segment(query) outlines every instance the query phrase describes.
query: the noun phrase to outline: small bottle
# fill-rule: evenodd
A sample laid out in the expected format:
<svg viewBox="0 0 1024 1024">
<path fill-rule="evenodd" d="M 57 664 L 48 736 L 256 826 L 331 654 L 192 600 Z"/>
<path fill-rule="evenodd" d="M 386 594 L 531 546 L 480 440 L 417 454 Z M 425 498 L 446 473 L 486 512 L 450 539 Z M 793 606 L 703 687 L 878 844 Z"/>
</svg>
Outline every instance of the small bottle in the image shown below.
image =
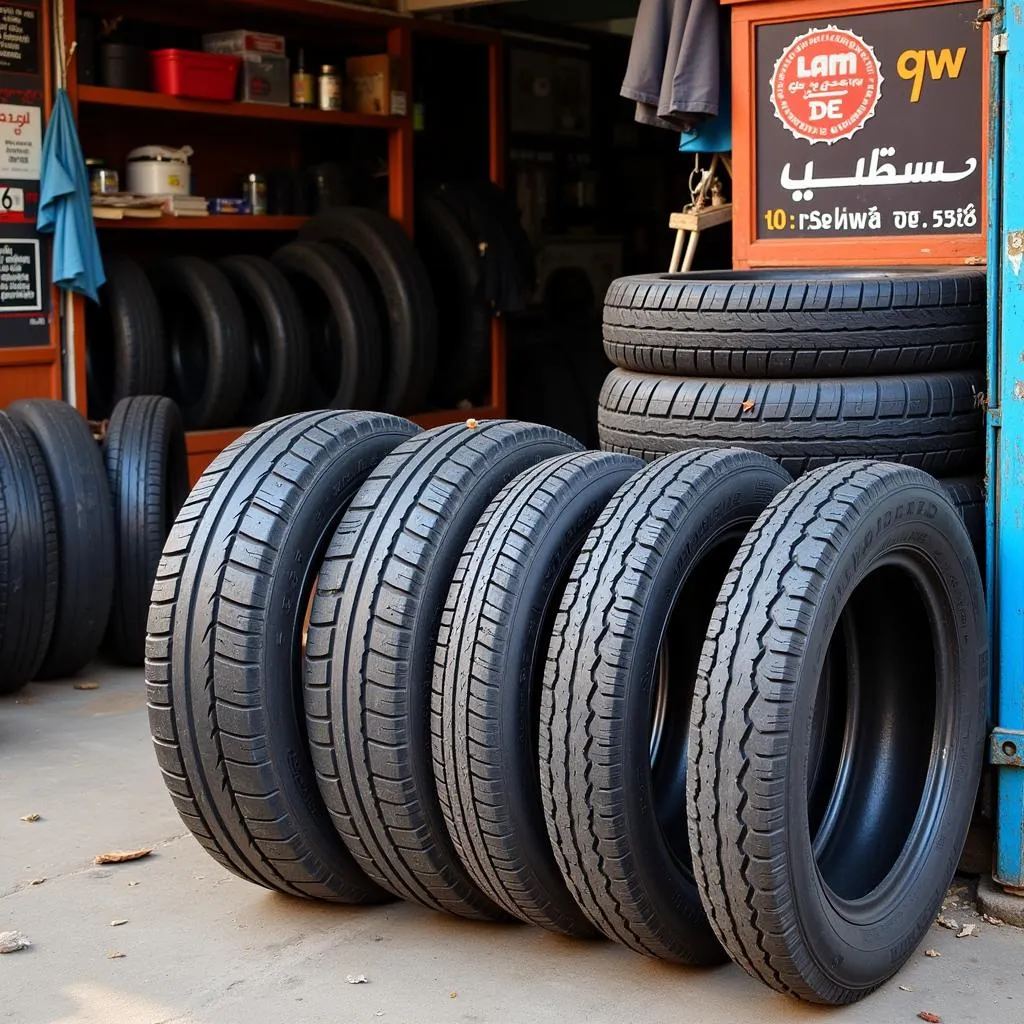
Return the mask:
<svg viewBox="0 0 1024 1024">
<path fill-rule="evenodd" d="M 316 83 L 313 75 L 305 70 L 304 59 L 304 51 L 300 49 L 298 57 L 298 66 L 292 77 L 292 102 L 294 106 L 301 108 L 313 108 L 315 101 Z"/>
<path fill-rule="evenodd" d="M 341 80 L 335 67 L 331 65 L 323 65 L 320 70 L 319 83 L 319 108 L 324 111 L 340 111 L 342 107 L 342 93 Z"/>
</svg>

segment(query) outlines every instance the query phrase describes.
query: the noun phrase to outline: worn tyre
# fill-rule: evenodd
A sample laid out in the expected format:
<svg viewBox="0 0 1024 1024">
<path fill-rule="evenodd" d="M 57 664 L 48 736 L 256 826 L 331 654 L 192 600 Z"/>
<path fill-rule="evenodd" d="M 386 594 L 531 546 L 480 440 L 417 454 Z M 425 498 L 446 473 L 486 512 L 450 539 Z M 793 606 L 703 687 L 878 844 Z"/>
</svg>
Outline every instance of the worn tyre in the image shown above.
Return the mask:
<svg viewBox="0 0 1024 1024">
<path fill-rule="evenodd" d="M 297 411 L 303 406 L 309 379 L 309 358 L 307 328 L 303 311 L 295 292 L 288 281 L 272 263 L 260 257 L 243 255 L 223 259 L 216 265 L 231 283 L 245 316 L 249 346 L 248 386 L 238 416 L 242 424 L 253 425 Z"/>
<path fill-rule="evenodd" d="M 249 362 L 247 328 L 242 307 L 226 277 L 214 265 L 196 257 L 182 256 L 166 260 L 151 273 L 150 279 L 157 294 L 165 327 L 169 357 L 168 393 L 179 405 L 186 428 L 195 430 L 229 426 L 235 423 L 248 387 Z"/>
<path fill-rule="evenodd" d="M 379 402 L 390 412 L 422 412 L 435 375 L 437 344 L 437 313 L 428 275 L 410 240 L 395 221 L 376 211 L 354 207 L 340 207 L 319 214 L 300 233 L 301 240 L 328 242 L 340 248 L 359 268 L 374 297 L 380 323 L 386 338 L 384 386 Z"/>
<path fill-rule="evenodd" d="M 707 924 L 692 874 L 684 811 L 686 752 L 693 678 L 717 590 L 746 530 L 791 478 L 776 464 L 756 453 L 734 450 L 684 453 L 660 461 L 623 485 L 597 520 L 574 567 L 554 622 L 541 694 L 539 771 L 550 840 L 566 882 L 583 912 L 603 933 L 646 955 L 687 964 L 709 964 L 725 959 L 723 950 Z"/>
<path fill-rule="evenodd" d="M 305 311 L 308 333 L 306 337 L 310 358 L 305 394 L 307 403 L 315 407 L 346 409 L 372 408 L 380 395 L 383 369 L 381 328 L 371 293 L 352 261 L 336 248 L 326 244 L 310 242 L 289 244 L 276 252 L 273 258 L 274 265 L 283 272 Z"/>
<path fill-rule="evenodd" d="M 719 595 L 699 666 L 690 732 L 687 807 L 696 879 L 711 925 L 735 961 L 771 987 L 812 1001 L 840 1005 L 866 996 L 901 968 L 935 920 L 964 845 L 978 787 L 986 739 L 988 657 L 983 586 L 967 532 L 938 482 L 911 468 L 861 462 L 817 470 L 781 493 L 744 540 Z"/>
<path fill-rule="evenodd" d="M 145 657 L 146 623 L 149 603 L 163 547 L 175 519 L 189 491 L 188 462 L 184 430 L 177 406 L 167 397 L 141 396 L 123 400 L 114 408 L 104 441 L 103 454 L 114 514 L 115 572 L 112 606 L 106 634 L 106 648 L 115 659 L 126 665 L 142 665 Z"/>
<path fill-rule="evenodd" d="M 142 268 L 131 257 L 115 254 L 103 256 L 106 282 L 100 293 L 100 304 L 86 303 L 87 344 L 86 349 L 87 387 L 89 414 L 92 419 L 101 420 L 109 417 L 115 405 L 125 397 L 143 394 L 162 394 L 165 388 L 167 353 L 164 330 L 157 298 Z"/>
<path fill-rule="evenodd" d="M 384 894 L 362 873 L 338 837 L 317 792 L 304 729 L 299 678 L 305 618 L 320 559 L 340 516 L 374 464 L 418 429 L 406 421 L 380 414 L 317 412 L 276 421 L 250 432 L 223 451 L 195 486 L 171 531 L 158 572 L 148 623 L 146 673 L 151 731 L 166 785 L 185 824 L 216 861 L 243 878 L 283 893 L 344 903 L 376 902 Z"/>
<path fill-rule="evenodd" d="M 615 369 L 608 377 L 600 397 L 599 426 L 602 447 L 652 460 L 666 453 L 700 447 L 745 447 L 762 452 L 777 460 L 794 475 L 840 460 L 871 458 L 917 466 L 940 476 L 953 476 L 979 469 L 984 460 L 983 377 L 980 373 L 954 373 L 868 379 L 741 381 L 664 378 Z"/>
<path fill-rule="evenodd" d="M 369 876 L 388 891 L 435 909 L 480 919 L 501 919 L 505 913 L 479 889 L 461 863 L 444 822 L 433 773 L 430 728 L 432 663 L 443 606 L 460 557 L 476 522 L 496 493 L 518 474 L 545 459 L 579 449 L 575 441 L 549 428 L 504 421 L 483 421 L 472 431 L 463 425 L 443 426 L 404 443 L 377 467 L 343 516 L 321 569 L 311 615 L 305 669 L 307 728 L 321 793 L 346 844 Z"/>
<path fill-rule="evenodd" d="M 0 695 L 16 692 L 37 674 L 50 645 L 57 605 L 59 564 L 57 527 L 53 493 L 43 456 L 31 430 L 0 411 Z"/>
<path fill-rule="evenodd" d="M 8 414 L 29 429 L 38 443 L 53 488 L 59 551 L 58 598 L 53 630 L 47 653 L 37 673 L 37 679 L 54 679 L 72 676 L 89 663 L 97 653 L 108 623 L 114 584 L 114 543 L 113 512 L 101 452 L 85 419 L 71 406 L 58 400 L 32 399 L 15 402 L 8 409 Z"/>
<path fill-rule="evenodd" d="M 552 621 L 577 554 L 595 520 L 619 486 L 644 467 L 641 460 L 587 451 L 547 460 L 513 480 L 495 497 L 477 524 L 459 562 L 443 611 L 435 656 L 431 721 L 435 778 L 446 824 L 460 857 L 475 882 L 496 903 L 524 921 L 570 935 L 590 936 L 596 932 L 566 887 L 548 840 L 537 768 L 540 685 Z"/>
<path fill-rule="evenodd" d="M 624 369 L 668 375 L 729 378 L 852 377 L 931 372 L 981 366 L 985 360 L 985 271 L 965 268 L 831 269 L 713 271 L 680 275 L 650 275 L 620 279 L 611 284 L 604 307 L 604 342 L 609 359 Z"/>
<path fill-rule="evenodd" d="M 986 558 L 986 493 L 983 477 L 961 477 L 941 481 L 948 497 L 959 513 L 970 537 L 983 575 L 985 574 Z"/>
</svg>

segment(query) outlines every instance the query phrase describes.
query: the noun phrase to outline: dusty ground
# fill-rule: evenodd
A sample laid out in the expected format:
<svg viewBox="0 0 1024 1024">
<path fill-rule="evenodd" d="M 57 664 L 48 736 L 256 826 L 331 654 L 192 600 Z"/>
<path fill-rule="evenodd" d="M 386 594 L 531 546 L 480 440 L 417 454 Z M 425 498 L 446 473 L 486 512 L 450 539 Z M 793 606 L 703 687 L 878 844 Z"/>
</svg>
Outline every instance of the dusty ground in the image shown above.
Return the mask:
<svg viewBox="0 0 1024 1024">
<path fill-rule="evenodd" d="M 19 929 L 34 943 L 31 949 L 0 957 L 0 1020 L 28 1024 L 299 1024 L 501 1022 L 692 1024 L 770 1024 L 818 1020 L 883 1024 L 917 1021 L 918 1011 L 932 1011 L 948 1024 L 974 1021 L 1024 1023 L 1024 933 L 952 909 L 950 916 L 979 923 L 980 936 L 959 939 L 936 924 L 926 943 L 942 956 L 928 959 L 921 948 L 894 982 L 860 1005 L 834 1012 L 806 1006 L 772 993 L 732 966 L 710 971 L 683 970 L 643 959 L 610 943 L 571 942 L 525 927 L 482 926 L 447 918 L 407 905 L 355 910 L 315 906 L 273 895 L 224 873 L 187 834 L 164 791 L 149 744 L 141 673 L 104 670 L 82 678 L 100 683 L 95 690 L 75 690 L 71 683 L 34 685 L 15 698 L 0 699 L 0 930 Z M 135 863 L 97 869 L 92 858 L 103 851 L 152 845 L 154 855 Z M 345 975 L 366 975 L 367 985 L 350 985 Z"/>
</svg>

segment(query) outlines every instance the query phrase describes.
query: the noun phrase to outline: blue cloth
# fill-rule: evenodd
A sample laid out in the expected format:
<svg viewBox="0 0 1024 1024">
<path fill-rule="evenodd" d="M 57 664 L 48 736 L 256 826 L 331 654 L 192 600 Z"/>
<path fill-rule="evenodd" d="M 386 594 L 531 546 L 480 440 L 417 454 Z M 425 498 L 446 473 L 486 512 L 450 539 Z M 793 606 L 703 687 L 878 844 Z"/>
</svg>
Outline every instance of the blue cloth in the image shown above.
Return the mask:
<svg viewBox="0 0 1024 1024">
<path fill-rule="evenodd" d="M 106 280 L 95 226 L 92 216 L 89 179 L 68 95 L 64 89 L 59 89 L 44 139 L 41 164 L 40 200 L 36 227 L 40 233 L 53 234 L 52 280 L 61 288 L 82 294 L 98 302 L 98 290 Z"/>
<path fill-rule="evenodd" d="M 694 153 L 729 153 L 732 149 L 732 114 L 730 74 L 726 71 L 722 80 L 718 115 L 700 124 L 694 129 L 681 135 L 680 151 Z"/>
</svg>

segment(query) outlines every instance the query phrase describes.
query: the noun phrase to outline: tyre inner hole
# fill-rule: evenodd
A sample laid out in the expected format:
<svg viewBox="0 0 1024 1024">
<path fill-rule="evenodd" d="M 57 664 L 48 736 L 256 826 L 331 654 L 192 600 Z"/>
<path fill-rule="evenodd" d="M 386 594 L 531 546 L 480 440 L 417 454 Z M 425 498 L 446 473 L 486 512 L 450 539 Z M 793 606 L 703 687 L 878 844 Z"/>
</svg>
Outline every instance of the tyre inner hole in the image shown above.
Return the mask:
<svg viewBox="0 0 1024 1024">
<path fill-rule="evenodd" d="M 329 405 L 340 388 L 343 370 L 341 355 L 340 331 L 337 320 L 323 291 L 309 278 L 301 274 L 291 274 L 288 279 L 295 291 L 306 318 L 308 330 L 310 365 L 310 385 L 316 405 Z"/>
<path fill-rule="evenodd" d="M 721 586 L 742 539 L 742 531 L 724 538 L 700 558 L 685 581 L 675 602 L 659 651 L 652 688 L 649 724 L 649 746 L 652 788 L 656 816 L 665 842 L 685 871 L 692 873 L 685 805 L 690 712 L 700 655 Z"/>
<path fill-rule="evenodd" d="M 164 303 L 162 310 L 167 328 L 173 386 L 179 403 L 186 408 L 197 405 L 202 399 L 204 386 L 208 375 L 208 359 L 206 329 L 198 307 L 191 299 L 176 292 L 172 297 L 175 301 Z"/>
<path fill-rule="evenodd" d="M 250 345 L 250 354 L 248 396 L 250 404 L 255 405 L 266 395 L 270 382 L 270 343 L 266 319 L 258 303 L 245 288 L 236 288 L 235 291 L 244 314 Z"/>
<path fill-rule="evenodd" d="M 888 565 L 870 573 L 854 592 L 840 618 L 826 654 L 811 718 L 807 776 L 808 821 L 813 855 L 822 881 L 840 901 L 852 902 L 866 898 L 889 876 L 909 844 L 919 848 L 927 843 L 915 824 L 942 782 L 933 768 L 937 705 L 936 632 L 921 588 L 913 576 L 898 565 Z"/>
</svg>

